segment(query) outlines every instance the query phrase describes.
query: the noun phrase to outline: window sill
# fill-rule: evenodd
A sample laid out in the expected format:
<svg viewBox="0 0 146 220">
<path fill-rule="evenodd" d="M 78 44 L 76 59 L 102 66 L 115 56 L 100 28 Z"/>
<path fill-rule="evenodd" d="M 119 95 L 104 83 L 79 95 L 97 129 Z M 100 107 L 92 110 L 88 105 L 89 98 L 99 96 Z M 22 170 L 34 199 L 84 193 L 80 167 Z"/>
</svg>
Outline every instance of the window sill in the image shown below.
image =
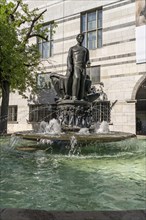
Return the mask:
<svg viewBox="0 0 146 220">
<path fill-rule="evenodd" d="M 30 124 L 41 123 L 36 121 L 37 122 L 33 122 L 27 121 L 27 124 Z"/>
<path fill-rule="evenodd" d="M 102 45 L 102 47 L 98 47 L 93 49 L 89 49 L 89 51 L 94 51 L 100 49 L 104 48 L 103 47 Z"/>
<path fill-rule="evenodd" d="M 18 121 L 8 121 L 8 124 L 18 124 Z"/>
<path fill-rule="evenodd" d="M 40 58 L 41 61 L 48 61 L 51 57 L 52 59 L 53 55 L 47 58 Z"/>
</svg>

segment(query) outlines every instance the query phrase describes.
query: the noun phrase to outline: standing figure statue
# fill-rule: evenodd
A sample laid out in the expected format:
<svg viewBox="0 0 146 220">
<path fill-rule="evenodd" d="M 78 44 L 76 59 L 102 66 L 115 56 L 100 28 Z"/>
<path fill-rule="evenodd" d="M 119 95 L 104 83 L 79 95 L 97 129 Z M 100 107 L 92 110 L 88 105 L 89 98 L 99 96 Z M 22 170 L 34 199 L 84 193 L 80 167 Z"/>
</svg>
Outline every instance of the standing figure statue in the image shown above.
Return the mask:
<svg viewBox="0 0 146 220">
<path fill-rule="evenodd" d="M 86 71 L 86 65 L 89 66 L 90 66 L 89 56 L 89 52 L 88 49 L 82 46 L 82 43 L 84 39 L 84 35 L 82 34 L 78 34 L 76 38 L 77 42 L 77 44 L 69 49 L 67 61 L 67 76 L 68 76 L 66 81 L 67 95 L 68 97 L 71 96 L 73 100 L 84 100 L 85 93 L 85 89 Z"/>
</svg>

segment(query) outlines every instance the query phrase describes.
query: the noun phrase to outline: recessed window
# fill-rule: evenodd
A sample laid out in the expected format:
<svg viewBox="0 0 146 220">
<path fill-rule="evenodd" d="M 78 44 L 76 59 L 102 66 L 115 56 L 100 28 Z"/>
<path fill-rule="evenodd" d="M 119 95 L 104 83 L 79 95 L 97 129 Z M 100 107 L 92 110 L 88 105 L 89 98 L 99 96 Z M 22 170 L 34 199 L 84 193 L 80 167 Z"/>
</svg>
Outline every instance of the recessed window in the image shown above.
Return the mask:
<svg viewBox="0 0 146 220">
<path fill-rule="evenodd" d="M 14 105 L 10 106 L 8 108 L 8 115 L 5 115 L 5 119 L 8 118 L 8 122 L 16 122 L 17 120 L 17 118 L 18 106 Z M 0 113 L 1 111 L 1 106 L 0 108 Z"/>
<path fill-rule="evenodd" d="M 100 81 L 100 66 L 93 66 L 89 68 L 87 68 L 87 75 L 89 75 L 93 85 L 94 84 L 101 82 Z"/>
<path fill-rule="evenodd" d="M 52 87 L 50 76 L 50 73 L 41 73 L 37 75 L 37 87 L 40 89 L 51 89 Z"/>
<path fill-rule="evenodd" d="M 45 30 L 47 27 L 48 32 L 47 30 L 48 41 L 44 40 L 45 39 L 38 38 L 38 45 L 39 51 L 41 55 L 41 58 L 46 59 L 52 56 L 53 54 L 53 40 L 52 27 L 53 29 L 52 24 L 49 24 L 45 26 L 44 27 Z"/>
<path fill-rule="evenodd" d="M 100 122 L 105 121 L 110 122 L 111 115 L 110 114 L 110 102 L 108 101 L 102 101 L 104 102 L 99 101 L 99 102 L 94 103 L 93 110 L 93 117 L 94 121 L 96 121 Z"/>
<path fill-rule="evenodd" d="M 50 106 L 46 105 L 30 105 L 29 108 L 29 122 L 38 122 L 45 121 L 49 121 L 51 117 L 51 111 L 52 111 Z"/>
<path fill-rule="evenodd" d="M 13 105 L 15 106 L 9 106 L 8 111 L 8 120 L 9 122 L 13 122 L 17 121 L 17 106 Z"/>
<path fill-rule="evenodd" d="M 85 38 L 84 39 L 83 46 L 85 46 L 87 48 L 93 50 L 91 49 L 101 48 L 102 46 L 102 9 L 98 9 L 90 12 L 86 12 L 81 15 L 81 32 L 84 33 Z"/>
</svg>

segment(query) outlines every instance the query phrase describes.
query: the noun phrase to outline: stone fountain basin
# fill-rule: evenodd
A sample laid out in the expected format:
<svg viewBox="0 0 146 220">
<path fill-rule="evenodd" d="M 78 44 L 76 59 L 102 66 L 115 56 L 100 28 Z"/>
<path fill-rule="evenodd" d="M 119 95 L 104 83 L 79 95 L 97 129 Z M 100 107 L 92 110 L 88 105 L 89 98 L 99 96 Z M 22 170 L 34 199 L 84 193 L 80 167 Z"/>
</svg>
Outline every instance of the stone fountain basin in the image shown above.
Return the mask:
<svg viewBox="0 0 146 220">
<path fill-rule="evenodd" d="M 115 132 L 92 134 L 94 133 L 88 134 L 80 134 L 72 132 L 64 133 L 63 133 L 59 135 L 39 133 L 29 132 L 18 132 L 20 133 L 15 133 L 16 136 L 19 136 L 24 139 L 34 141 L 38 141 L 38 142 L 43 139 L 44 140 L 50 140 L 56 142 L 54 141 L 70 142 L 71 137 L 74 136 L 77 140 L 78 143 L 82 143 L 84 146 L 84 144 L 97 143 L 112 142 L 121 141 L 126 139 L 135 138 L 136 136 L 135 134 L 122 132 Z"/>
</svg>

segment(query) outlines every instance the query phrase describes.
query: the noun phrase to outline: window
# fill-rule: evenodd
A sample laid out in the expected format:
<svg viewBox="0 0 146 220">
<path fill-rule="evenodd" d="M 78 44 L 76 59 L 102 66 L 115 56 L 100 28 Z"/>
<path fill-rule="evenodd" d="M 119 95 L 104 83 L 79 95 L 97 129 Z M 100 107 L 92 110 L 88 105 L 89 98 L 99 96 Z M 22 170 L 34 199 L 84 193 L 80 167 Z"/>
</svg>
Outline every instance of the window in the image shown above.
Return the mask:
<svg viewBox="0 0 146 220">
<path fill-rule="evenodd" d="M 9 106 L 8 113 L 8 121 L 11 122 L 17 121 L 17 106 Z"/>
<path fill-rule="evenodd" d="M 51 106 L 45 105 L 30 105 L 29 108 L 29 122 L 35 122 L 48 121 L 50 120 L 52 116 L 51 111 L 52 113 L 52 109 Z"/>
<path fill-rule="evenodd" d="M 50 73 L 41 73 L 37 75 L 37 85 L 39 89 L 51 89 L 52 87 L 50 76 Z"/>
<path fill-rule="evenodd" d="M 16 122 L 17 120 L 17 108 L 19 108 L 15 105 L 13 106 L 9 106 L 8 109 L 8 122 Z M 1 108 L 0 106 L 0 110 L 1 112 Z M 6 116 L 6 118 L 7 118 L 7 117 Z"/>
<path fill-rule="evenodd" d="M 45 26 L 44 27 L 45 30 L 47 27 L 48 31 L 48 34 L 47 32 L 48 37 L 48 41 L 44 41 L 46 40 L 40 38 L 38 39 L 38 43 L 39 51 L 41 55 L 41 58 L 46 59 L 49 57 L 51 57 L 53 54 L 53 39 L 52 28 L 52 24 L 49 24 Z"/>
<path fill-rule="evenodd" d="M 81 16 L 81 32 L 84 33 L 85 38 L 84 39 L 83 46 L 84 46 L 89 49 L 94 49 L 103 47 L 102 46 L 102 9 L 98 9 L 100 10 L 97 10 L 90 12 L 83 13 Z"/>
<path fill-rule="evenodd" d="M 93 66 L 89 68 L 87 68 L 87 75 L 89 75 L 93 85 L 94 84 L 101 82 L 100 81 L 100 66 Z"/>
<path fill-rule="evenodd" d="M 99 122 L 105 121 L 110 122 L 110 102 L 108 101 L 101 101 L 94 103 L 93 108 L 93 113 L 92 111 L 93 119 L 94 121 Z"/>
</svg>

